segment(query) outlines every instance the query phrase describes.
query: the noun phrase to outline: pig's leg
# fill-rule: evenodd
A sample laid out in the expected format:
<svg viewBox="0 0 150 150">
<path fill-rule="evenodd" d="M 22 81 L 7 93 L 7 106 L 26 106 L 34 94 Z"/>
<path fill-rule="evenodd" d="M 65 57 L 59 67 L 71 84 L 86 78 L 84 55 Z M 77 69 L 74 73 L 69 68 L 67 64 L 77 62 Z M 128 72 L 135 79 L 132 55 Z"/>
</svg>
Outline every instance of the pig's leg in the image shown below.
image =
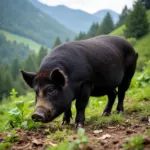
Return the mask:
<svg viewBox="0 0 150 150">
<path fill-rule="evenodd" d="M 64 113 L 62 124 L 64 125 L 65 124 L 69 124 L 70 122 L 70 118 L 72 118 L 71 105 L 70 108 L 65 112 Z"/>
<path fill-rule="evenodd" d="M 124 78 L 124 80 L 120 86 L 118 88 L 118 104 L 116 110 L 118 113 L 125 111 L 124 110 L 124 105 L 123 107 L 124 103 L 123 105 L 126 90 L 129 88 L 131 80 L 130 78 Z"/>
<path fill-rule="evenodd" d="M 76 123 L 76 127 L 80 127 L 78 126 L 82 127 L 84 126 L 85 116 L 85 109 L 87 105 L 91 92 L 91 86 L 90 86 L 86 84 L 84 84 L 81 89 L 80 92 L 80 93 L 76 100 L 76 110 L 77 110 L 75 122 Z"/>
<path fill-rule="evenodd" d="M 108 95 L 108 102 L 106 106 L 102 115 L 102 116 L 106 116 L 110 115 L 112 108 L 113 105 L 117 94 L 116 90 L 114 90 L 110 91 L 107 95 Z"/>
<path fill-rule="evenodd" d="M 125 93 L 128 89 L 130 85 L 131 81 L 132 78 L 135 72 L 136 67 L 136 63 L 138 56 L 138 55 L 137 53 L 135 58 L 134 56 L 134 58 L 129 55 L 127 59 L 126 57 L 126 62 L 125 67 L 126 65 L 125 70 L 125 74 L 121 84 L 119 85 L 118 90 L 118 104 L 116 110 L 118 112 L 123 112 L 124 110 L 123 102 L 124 102 Z"/>
</svg>

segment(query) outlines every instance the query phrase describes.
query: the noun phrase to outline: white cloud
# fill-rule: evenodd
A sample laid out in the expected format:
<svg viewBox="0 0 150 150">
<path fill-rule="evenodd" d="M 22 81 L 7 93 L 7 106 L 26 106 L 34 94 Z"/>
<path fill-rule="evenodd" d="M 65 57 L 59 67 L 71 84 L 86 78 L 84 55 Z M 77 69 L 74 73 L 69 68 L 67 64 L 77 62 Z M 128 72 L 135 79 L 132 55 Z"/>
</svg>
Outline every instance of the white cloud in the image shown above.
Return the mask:
<svg viewBox="0 0 150 150">
<path fill-rule="evenodd" d="M 129 6 L 128 7 L 128 8 L 132 8 L 132 7 L 134 0 L 38 0 L 46 4 L 54 6 L 57 5 L 65 5 L 71 8 L 78 9 L 80 9 L 86 11 L 90 13 L 93 13 L 99 10 L 104 9 L 111 9 L 119 13 L 121 13 L 121 12 L 125 5 Z"/>
</svg>

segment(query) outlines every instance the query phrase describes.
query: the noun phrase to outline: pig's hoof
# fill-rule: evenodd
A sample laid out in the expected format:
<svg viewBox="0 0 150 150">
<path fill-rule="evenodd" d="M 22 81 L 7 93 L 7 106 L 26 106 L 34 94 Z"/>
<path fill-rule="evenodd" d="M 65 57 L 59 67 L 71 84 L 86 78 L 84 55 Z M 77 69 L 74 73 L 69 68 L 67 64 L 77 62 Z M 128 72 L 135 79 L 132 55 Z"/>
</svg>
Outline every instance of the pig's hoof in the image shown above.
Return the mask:
<svg viewBox="0 0 150 150">
<path fill-rule="evenodd" d="M 63 120 L 62 123 L 62 125 L 69 125 L 70 123 L 70 121 L 67 121 Z"/>
<path fill-rule="evenodd" d="M 119 114 L 123 114 L 125 112 L 121 110 L 117 110 L 116 113 Z"/>
<path fill-rule="evenodd" d="M 110 114 L 110 112 L 103 112 L 102 116 L 109 116 Z"/>
<path fill-rule="evenodd" d="M 78 128 L 83 128 L 84 126 L 84 124 L 82 123 L 76 123 L 75 127 Z"/>
</svg>

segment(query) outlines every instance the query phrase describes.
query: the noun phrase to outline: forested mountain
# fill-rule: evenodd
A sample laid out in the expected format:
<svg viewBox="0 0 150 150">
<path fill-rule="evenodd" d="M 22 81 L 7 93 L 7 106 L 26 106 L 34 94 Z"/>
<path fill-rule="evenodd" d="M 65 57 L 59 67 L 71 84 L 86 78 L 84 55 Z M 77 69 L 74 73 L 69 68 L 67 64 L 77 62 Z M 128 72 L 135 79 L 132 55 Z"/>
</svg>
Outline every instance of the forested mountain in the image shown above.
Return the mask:
<svg viewBox="0 0 150 150">
<path fill-rule="evenodd" d="M 110 13 L 108 14 L 110 14 L 112 18 L 114 23 L 118 23 L 117 22 L 119 18 L 119 14 L 112 10 L 108 9 L 105 9 L 98 11 L 95 13 L 93 14 L 96 16 L 102 21 L 108 12 Z"/>
<path fill-rule="evenodd" d="M 14 59 L 17 58 L 17 59 L 22 61 L 24 59 L 30 54 L 34 52 L 30 50 L 28 46 L 26 46 L 23 44 L 17 44 L 14 40 L 14 42 L 7 41 L 4 35 L 0 34 L 0 62 L 1 66 L 3 64 L 11 64 Z"/>
<path fill-rule="evenodd" d="M 51 47 L 56 37 L 59 36 L 64 41 L 67 37 L 72 38 L 74 37 L 74 33 L 62 25 L 52 18 L 33 6 L 29 1 L 30 0 L 1 0 L 0 9 L 0 29 L 3 29 L 12 33 L 29 38 L 39 43 L 48 47 Z"/>
<path fill-rule="evenodd" d="M 84 11 L 76 9 L 72 9 L 67 7 L 63 5 L 53 6 L 49 6 L 41 3 L 37 0 L 30 0 L 33 5 L 38 8 L 42 11 L 44 12 L 55 19 L 62 24 L 73 31 L 76 32 L 84 31 L 84 32 L 88 31 L 88 30 L 93 22 L 97 22 L 101 23 L 108 11 L 111 15 L 113 17 L 116 17 L 112 19 L 116 22 L 116 18 L 117 19 L 114 11 L 108 10 L 102 11 L 102 17 L 100 13 L 90 14 Z M 119 15 L 118 16 L 119 18 Z"/>
</svg>

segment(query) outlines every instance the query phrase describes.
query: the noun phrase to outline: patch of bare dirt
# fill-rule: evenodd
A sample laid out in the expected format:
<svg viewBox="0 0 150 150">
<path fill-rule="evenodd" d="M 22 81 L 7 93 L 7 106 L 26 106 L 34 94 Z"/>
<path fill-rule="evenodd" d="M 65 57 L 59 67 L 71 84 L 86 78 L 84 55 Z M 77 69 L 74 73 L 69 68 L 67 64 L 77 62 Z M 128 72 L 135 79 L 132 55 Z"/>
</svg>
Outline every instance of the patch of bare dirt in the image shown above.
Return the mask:
<svg viewBox="0 0 150 150">
<path fill-rule="evenodd" d="M 89 145 L 91 145 L 93 149 L 94 150 L 119 150 L 123 149 L 123 144 L 127 141 L 125 140 L 139 134 L 143 134 L 146 130 L 148 128 L 150 128 L 150 125 L 147 123 L 140 123 L 142 124 L 137 124 L 129 126 L 130 125 L 124 126 L 119 126 L 121 125 L 115 126 L 109 126 L 106 128 L 102 130 L 104 131 L 99 133 L 95 133 L 92 131 L 88 131 L 87 134 L 89 138 Z M 150 137 L 146 137 L 148 138 L 147 141 L 149 141 L 145 145 L 145 150 L 146 148 L 150 149 L 150 142 Z"/>
<path fill-rule="evenodd" d="M 126 121 L 124 125 L 107 126 L 103 128 L 97 128 L 99 129 L 92 128 L 93 124 L 92 124 L 85 125 L 86 136 L 87 135 L 89 139 L 87 150 L 121 150 L 123 149 L 123 145 L 126 141 L 127 139 L 139 134 L 145 135 L 144 138 L 144 150 L 149 150 L 150 148 L 150 136 L 146 135 L 145 134 L 146 130 L 150 128 L 150 124 L 148 119 L 146 118 L 142 120 L 139 118 L 138 113 L 134 113 L 131 115 L 126 115 Z M 60 142 L 55 140 L 47 138 L 48 133 L 46 132 L 45 128 L 49 128 L 48 126 L 50 126 L 54 123 L 52 123 L 46 127 L 44 128 L 39 128 L 38 130 L 34 131 L 25 131 L 20 129 L 16 129 L 17 134 L 19 134 L 19 139 L 16 143 L 12 144 L 11 150 L 44 150 L 47 148 L 47 144 L 49 146 L 55 146 Z M 68 136 L 64 138 L 68 138 L 71 141 L 76 140 L 77 135 L 76 134 L 76 130 L 74 130 L 74 135 Z M 6 133 L 4 134 L 0 133 L 0 142 L 4 141 L 3 140 L 6 135 Z M 50 131 L 51 133 L 55 132 L 55 130 L 53 132 L 53 128 L 51 128 Z M 135 121 L 131 122 L 133 121 L 131 120 L 137 120 Z M 72 128 L 72 124 L 70 127 Z"/>
</svg>

